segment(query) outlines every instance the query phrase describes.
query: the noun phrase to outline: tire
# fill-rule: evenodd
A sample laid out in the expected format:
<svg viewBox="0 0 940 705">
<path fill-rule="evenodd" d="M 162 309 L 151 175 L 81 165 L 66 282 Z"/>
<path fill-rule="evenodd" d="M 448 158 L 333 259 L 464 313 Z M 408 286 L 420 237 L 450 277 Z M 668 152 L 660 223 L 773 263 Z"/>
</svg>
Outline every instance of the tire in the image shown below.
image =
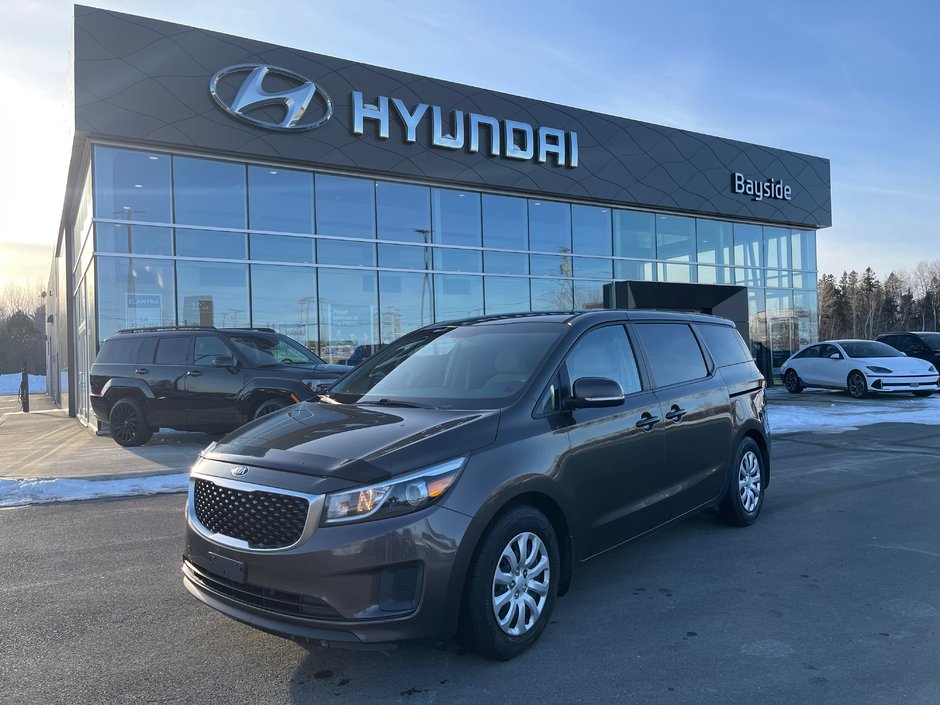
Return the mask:
<svg viewBox="0 0 940 705">
<path fill-rule="evenodd" d="M 863 374 L 857 370 L 852 372 L 848 375 L 847 382 L 847 391 L 854 399 L 862 399 L 868 396 L 868 392 L 867 383 Z"/>
<path fill-rule="evenodd" d="M 518 506 L 500 517 L 487 530 L 476 549 L 466 582 L 458 638 L 463 645 L 484 657 L 500 661 L 507 661 L 523 653 L 539 638 L 549 621 L 557 595 L 560 573 L 560 557 L 557 538 L 551 524 L 543 513 L 530 506 Z M 520 549 L 525 550 L 530 559 L 525 562 L 519 562 Z"/>
<path fill-rule="evenodd" d="M 117 401 L 112 407 L 109 414 L 109 422 L 112 436 L 117 443 L 125 447 L 131 447 L 143 445 L 153 436 L 153 430 L 147 423 L 141 403 L 135 399 L 125 398 Z"/>
<path fill-rule="evenodd" d="M 783 379 L 786 390 L 790 393 L 795 394 L 801 393 L 805 388 L 796 372 L 792 369 L 788 369 L 784 375 L 784 379 Z"/>
<path fill-rule="evenodd" d="M 272 397 L 263 400 L 256 406 L 250 419 L 255 420 L 273 412 L 291 405 L 286 401 L 277 397 Z"/>
<path fill-rule="evenodd" d="M 764 479 L 766 475 L 763 456 L 756 442 L 748 437 L 742 441 L 733 457 L 728 487 L 725 495 L 719 506 L 719 517 L 723 523 L 736 526 L 748 526 L 754 523 L 761 511 L 764 499 Z"/>
<path fill-rule="evenodd" d="M 913 395 L 920 398 L 932 396 L 930 395 L 933 394 L 933 390 L 920 390 L 912 392 Z"/>
</svg>

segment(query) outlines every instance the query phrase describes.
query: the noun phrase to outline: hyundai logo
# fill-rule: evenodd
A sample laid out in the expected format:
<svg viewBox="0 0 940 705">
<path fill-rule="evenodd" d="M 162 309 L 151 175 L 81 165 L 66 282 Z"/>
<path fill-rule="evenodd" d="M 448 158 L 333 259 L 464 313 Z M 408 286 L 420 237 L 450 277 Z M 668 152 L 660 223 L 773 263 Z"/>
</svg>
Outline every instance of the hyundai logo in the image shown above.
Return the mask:
<svg viewBox="0 0 940 705">
<path fill-rule="evenodd" d="M 276 130 L 306 130 L 320 127 L 328 121 L 333 113 L 332 99 L 324 90 L 308 79 L 288 69 L 260 64 L 241 64 L 226 67 L 216 72 L 210 80 L 209 91 L 216 103 L 232 116 L 260 127 Z M 308 109 L 315 96 L 324 104 L 322 113 L 315 119 L 313 111 Z M 269 90 L 262 86 L 268 78 Z M 277 109 L 282 109 L 281 117 Z"/>
<path fill-rule="evenodd" d="M 249 472 L 249 468 L 244 466 L 239 466 L 231 470 L 231 475 L 238 477 L 243 476 Z"/>
</svg>

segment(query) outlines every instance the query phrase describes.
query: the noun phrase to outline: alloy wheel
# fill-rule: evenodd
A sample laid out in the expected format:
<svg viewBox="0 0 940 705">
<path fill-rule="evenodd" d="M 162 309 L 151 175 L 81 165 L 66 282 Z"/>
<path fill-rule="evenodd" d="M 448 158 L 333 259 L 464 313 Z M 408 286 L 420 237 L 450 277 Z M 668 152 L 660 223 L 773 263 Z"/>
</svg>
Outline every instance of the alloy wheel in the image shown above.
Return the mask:
<svg viewBox="0 0 940 705">
<path fill-rule="evenodd" d="M 501 630 L 511 636 L 523 635 L 535 626 L 546 604 L 550 583 L 550 565 L 548 549 L 536 533 L 524 532 L 515 536 L 504 548 L 497 564 L 492 583 L 492 606 L 494 615 Z"/>
<path fill-rule="evenodd" d="M 784 384 L 787 391 L 793 393 L 800 387 L 798 376 L 793 369 L 787 371 L 784 377 Z"/>
<path fill-rule="evenodd" d="M 761 489 L 761 480 L 760 463 L 754 451 L 748 450 L 743 456 L 739 465 L 738 482 L 741 503 L 746 512 L 751 513 L 756 509 L 760 499 Z"/>
<path fill-rule="evenodd" d="M 851 395 L 856 398 L 862 398 L 865 394 L 867 390 L 867 386 L 864 378 L 860 373 L 856 372 L 850 376 L 848 384 L 848 390 Z"/>
<path fill-rule="evenodd" d="M 111 416 L 110 422 L 112 434 L 121 440 L 126 442 L 132 440 L 137 431 L 139 423 L 138 415 L 133 407 L 128 404 L 122 404 L 115 409 Z"/>
</svg>

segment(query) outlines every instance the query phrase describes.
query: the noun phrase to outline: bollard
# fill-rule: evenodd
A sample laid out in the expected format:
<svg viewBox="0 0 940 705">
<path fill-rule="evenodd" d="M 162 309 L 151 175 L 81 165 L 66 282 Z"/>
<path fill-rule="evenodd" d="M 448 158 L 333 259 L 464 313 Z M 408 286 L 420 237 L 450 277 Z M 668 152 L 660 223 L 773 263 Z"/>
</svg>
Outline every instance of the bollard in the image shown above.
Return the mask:
<svg viewBox="0 0 940 705">
<path fill-rule="evenodd" d="M 19 397 L 23 412 L 28 413 L 29 411 L 29 382 L 28 369 L 24 366 L 22 373 L 19 395 Z"/>
</svg>

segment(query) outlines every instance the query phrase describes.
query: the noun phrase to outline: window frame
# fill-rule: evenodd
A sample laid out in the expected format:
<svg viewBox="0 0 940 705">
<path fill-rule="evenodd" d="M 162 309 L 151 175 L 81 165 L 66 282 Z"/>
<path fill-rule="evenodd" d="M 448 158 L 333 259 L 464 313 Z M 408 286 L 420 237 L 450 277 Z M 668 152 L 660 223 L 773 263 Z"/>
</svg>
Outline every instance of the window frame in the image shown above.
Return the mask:
<svg viewBox="0 0 940 705">
<path fill-rule="evenodd" d="M 628 322 L 628 329 L 632 329 L 637 341 L 637 345 L 642 352 L 644 362 L 649 374 L 650 384 L 650 391 L 656 391 L 674 388 L 683 385 L 708 380 L 714 377 L 717 368 L 703 340 L 696 329 L 693 321 L 661 319 L 663 320 L 641 320 Z M 706 372 L 704 376 L 684 380 L 666 385 L 660 385 L 656 383 L 655 376 L 648 352 L 638 329 L 643 325 L 684 325 L 689 328 L 702 356 Z"/>
<path fill-rule="evenodd" d="M 194 337 L 190 332 L 183 335 L 160 335 L 154 348 L 153 359 L 153 365 L 170 366 L 188 366 L 192 365 Z M 160 345 L 166 340 L 175 340 L 182 339 L 186 344 L 183 362 L 159 362 L 157 358 L 160 349 Z"/>
<path fill-rule="evenodd" d="M 641 389 L 624 394 L 625 400 L 651 391 L 652 387 L 645 359 L 637 348 L 637 342 L 633 339 L 627 321 L 607 321 L 589 327 L 577 336 L 566 349 L 539 394 L 533 407 L 531 416 L 536 419 L 548 418 L 557 414 L 571 414 L 576 410 L 565 408 L 564 401 L 571 396 L 572 381 L 569 377 L 567 367 L 568 358 L 577 345 L 589 334 L 606 327 L 618 326 L 622 329 L 634 358 L 641 387 Z M 544 399 L 553 383 L 558 387 L 558 408 L 548 411 L 542 409 Z M 612 413 L 618 411 L 622 405 L 605 408 Z"/>
<path fill-rule="evenodd" d="M 240 366 L 244 366 L 242 359 L 232 348 L 227 339 L 223 336 L 206 332 L 207 333 L 196 333 L 193 337 L 193 345 L 191 353 L 191 365 L 195 367 L 213 367 L 213 365 L 198 361 L 195 354 L 196 350 L 195 348 L 199 338 L 209 338 L 214 339 L 222 343 L 223 347 L 227 349 L 229 354 Z M 211 364 L 211 359 L 218 355 L 214 355 L 209 357 Z"/>
</svg>

